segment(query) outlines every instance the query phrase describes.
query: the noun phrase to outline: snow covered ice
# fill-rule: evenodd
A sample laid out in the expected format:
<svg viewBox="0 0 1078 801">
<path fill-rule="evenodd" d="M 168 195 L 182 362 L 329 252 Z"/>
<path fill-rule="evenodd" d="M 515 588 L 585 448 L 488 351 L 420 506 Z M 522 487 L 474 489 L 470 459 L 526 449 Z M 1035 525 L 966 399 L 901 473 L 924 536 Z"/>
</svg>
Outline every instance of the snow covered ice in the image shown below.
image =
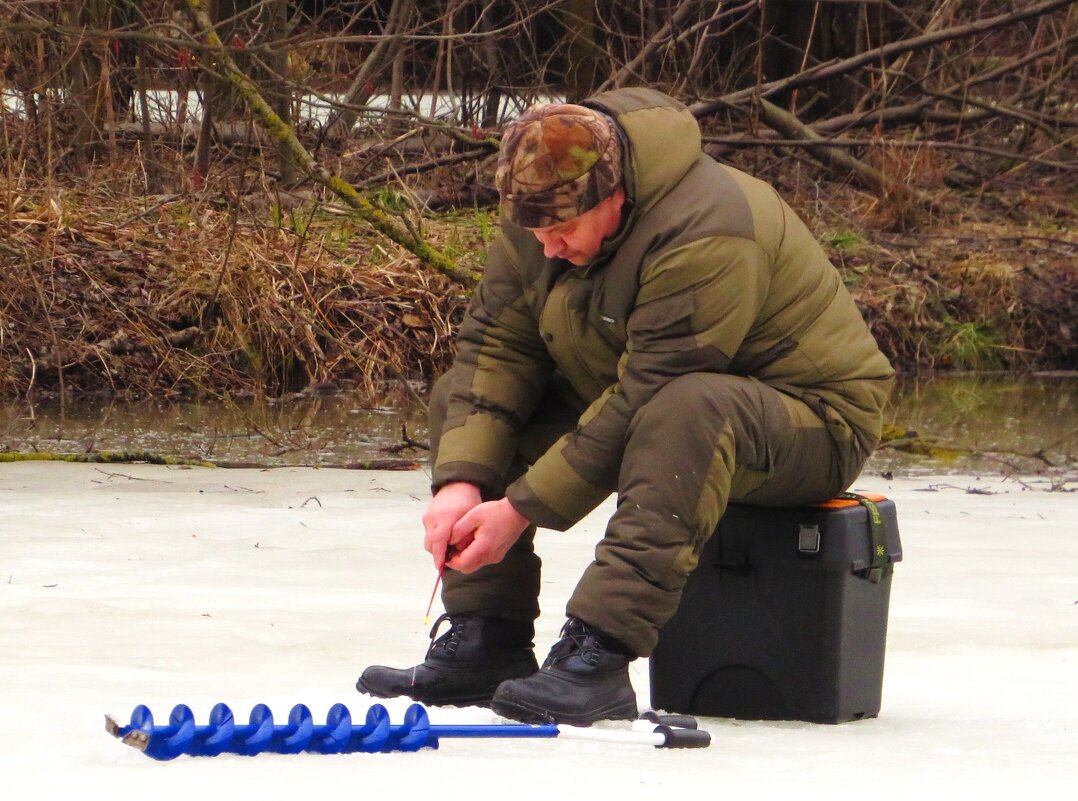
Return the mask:
<svg viewBox="0 0 1078 801">
<path fill-rule="evenodd" d="M 1078 760 L 1078 492 L 1046 492 L 1047 483 L 954 475 L 887 480 L 866 475 L 854 487 L 895 499 L 905 554 L 893 577 L 882 714 L 876 719 L 838 725 L 700 719 L 714 740 L 708 750 L 670 751 L 637 746 L 554 740 L 445 740 L 440 749 L 409 753 L 192 758 L 156 763 L 103 731 L 106 712 L 125 724 L 136 704 L 147 704 L 161 724 L 177 702 L 189 705 L 201 725 L 219 700 L 230 705 L 241 723 L 256 703 L 266 703 L 281 721 L 295 703 L 306 703 L 320 724 L 333 703 L 344 702 L 359 720 L 375 700 L 354 692 L 355 677 L 369 663 L 412 665 L 429 645 L 422 618 L 435 573 L 422 547 L 420 518 L 429 489 L 425 473 L 297 469 L 255 470 L 19 463 L 0 466 L 0 786 L 6 799 L 139 794 L 160 799 L 322 796 L 480 799 L 509 793 L 513 798 L 682 795 L 829 798 L 865 791 L 880 799 L 956 790 L 1036 793 L 1074 786 Z M 613 508 L 612 499 L 569 533 L 541 531 L 536 544 L 544 560 L 543 609 L 536 638 L 541 658 L 563 623 L 563 607 Z M 430 708 L 431 723 L 497 723 L 488 709 Z M 647 661 L 637 660 L 632 674 L 642 709 L 648 702 Z M 398 723 L 408 701 L 384 701 Z"/>
</svg>

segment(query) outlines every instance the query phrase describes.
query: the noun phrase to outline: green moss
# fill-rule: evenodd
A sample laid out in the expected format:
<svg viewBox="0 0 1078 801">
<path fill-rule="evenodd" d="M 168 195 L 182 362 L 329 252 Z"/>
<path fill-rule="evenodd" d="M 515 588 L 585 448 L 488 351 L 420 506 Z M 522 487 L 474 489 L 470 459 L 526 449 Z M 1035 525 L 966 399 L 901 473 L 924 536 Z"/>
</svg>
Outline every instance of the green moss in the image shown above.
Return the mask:
<svg viewBox="0 0 1078 801">
<path fill-rule="evenodd" d="M 912 455 L 925 457 L 944 462 L 951 462 L 970 455 L 969 450 L 949 446 L 934 439 L 913 437 L 900 439 L 885 443 L 891 449 Z"/>
<path fill-rule="evenodd" d="M 0 463 L 10 463 L 28 461 L 55 461 L 75 463 L 146 463 L 158 465 L 216 467 L 213 462 L 203 460 L 141 452 L 120 452 L 105 451 L 101 452 L 77 454 L 48 452 L 0 452 Z"/>
<path fill-rule="evenodd" d="M 892 424 L 887 424 L 882 427 L 881 436 L 881 442 L 885 443 L 917 436 L 916 432 L 912 432 L 907 428 Z"/>
</svg>

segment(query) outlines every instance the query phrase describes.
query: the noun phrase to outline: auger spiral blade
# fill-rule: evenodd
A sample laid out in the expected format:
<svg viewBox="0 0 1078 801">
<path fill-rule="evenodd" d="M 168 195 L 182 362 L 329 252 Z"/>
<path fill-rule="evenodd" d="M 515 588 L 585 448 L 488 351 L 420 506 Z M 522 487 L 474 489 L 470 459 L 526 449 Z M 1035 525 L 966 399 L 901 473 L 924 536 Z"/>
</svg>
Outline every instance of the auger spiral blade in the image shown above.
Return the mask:
<svg viewBox="0 0 1078 801">
<path fill-rule="evenodd" d="M 247 725 L 237 723 L 230 708 L 223 703 L 212 707 L 208 724 L 196 726 L 191 708 L 181 704 L 173 708 L 167 725 L 156 725 L 149 709 L 144 704 L 135 708 L 126 727 L 106 715 L 106 731 L 155 760 L 172 760 L 182 755 L 215 756 L 228 752 L 252 757 L 262 753 L 293 754 L 303 753 L 332 754 L 414 751 L 438 747 L 441 738 L 566 738 L 635 743 L 664 748 L 696 748 L 710 745 L 710 734 L 695 729 L 695 722 L 652 715 L 631 731 L 581 728 L 572 726 L 511 724 L 431 726 L 426 709 L 420 703 L 409 706 L 400 725 L 392 725 L 386 708 L 377 703 L 368 709 L 364 723 L 356 726 L 347 707 L 337 703 L 328 711 L 326 724 L 315 724 L 309 709 L 301 703 L 291 708 L 287 724 L 275 724 L 271 710 L 262 703 L 252 708 Z"/>
<path fill-rule="evenodd" d="M 253 756 L 263 753 L 295 754 L 303 752 L 326 754 L 413 750 L 432 744 L 427 742 L 428 722 L 425 709 L 417 704 L 409 709 L 403 725 L 391 726 L 388 713 L 382 705 L 375 705 L 370 708 L 362 725 L 353 725 L 351 714 L 343 704 L 336 704 L 329 711 L 325 725 L 316 725 L 309 709 L 303 704 L 295 705 L 290 712 L 287 724 L 275 724 L 271 710 L 262 703 L 252 709 L 248 724 L 237 724 L 230 707 L 219 703 L 212 709 L 208 725 L 196 726 L 191 710 L 181 703 L 172 710 L 168 725 L 156 726 L 152 714 L 146 706 L 135 707 L 129 725 L 121 726 L 111 717 L 106 717 L 106 731 L 154 759 L 170 760 L 184 754 L 192 756 L 216 756 L 225 752 Z"/>
</svg>

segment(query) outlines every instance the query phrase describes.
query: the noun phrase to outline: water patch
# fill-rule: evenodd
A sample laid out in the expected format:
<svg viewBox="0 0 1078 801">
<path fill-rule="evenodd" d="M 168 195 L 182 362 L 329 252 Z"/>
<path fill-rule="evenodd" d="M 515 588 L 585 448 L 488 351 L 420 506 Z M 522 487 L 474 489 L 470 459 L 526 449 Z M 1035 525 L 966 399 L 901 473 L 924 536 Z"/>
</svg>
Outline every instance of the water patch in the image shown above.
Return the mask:
<svg viewBox="0 0 1078 801">
<path fill-rule="evenodd" d="M 939 375 L 899 379 L 883 421 L 892 436 L 905 433 L 906 444 L 938 445 L 941 452 L 934 456 L 887 448 L 879 449 L 870 461 L 869 469 L 878 472 L 1006 472 L 1017 467 L 1022 472 L 1066 470 L 1078 467 L 1078 373 L 1047 373 L 1026 375 L 992 374 Z"/>
<path fill-rule="evenodd" d="M 375 400 L 348 394 L 294 398 L 275 402 L 250 400 L 118 403 L 100 400 L 71 403 L 62 408 L 53 403 L 34 406 L 12 401 L 0 404 L 0 451 L 81 453 L 110 451 L 154 453 L 223 462 L 255 463 L 270 466 L 299 465 L 333 466 L 386 458 L 426 460 L 427 452 L 407 442 L 428 440 L 424 408 L 410 395 L 400 393 Z M 950 453 L 926 457 L 901 449 L 881 447 L 867 466 L 871 473 L 1008 472 L 1010 464 L 1024 472 L 1074 470 L 1078 462 L 1078 373 L 1043 375 L 950 375 L 900 379 L 884 417 L 889 431 L 907 435 L 900 442 L 937 443 Z"/>
</svg>

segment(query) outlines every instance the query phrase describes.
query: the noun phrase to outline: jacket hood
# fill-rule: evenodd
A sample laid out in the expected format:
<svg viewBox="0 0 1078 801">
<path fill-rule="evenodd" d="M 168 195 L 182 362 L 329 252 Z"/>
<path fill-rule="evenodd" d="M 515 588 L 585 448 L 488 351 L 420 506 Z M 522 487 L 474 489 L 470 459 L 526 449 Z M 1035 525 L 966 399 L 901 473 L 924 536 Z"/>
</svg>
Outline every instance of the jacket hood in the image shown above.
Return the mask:
<svg viewBox="0 0 1078 801">
<path fill-rule="evenodd" d="M 702 154 L 700 126 L 689 110 L 678 101 L 658 91 L 645 88 L 616 89 L 585 100 L 582 105 L 602 111 L 614 119 L 624 136 L 625 151 L 623 156 L 624 180 L 627 195 L 632 204 L 632 215 L 642 215 L 678 183 Z"/>
</svg>

